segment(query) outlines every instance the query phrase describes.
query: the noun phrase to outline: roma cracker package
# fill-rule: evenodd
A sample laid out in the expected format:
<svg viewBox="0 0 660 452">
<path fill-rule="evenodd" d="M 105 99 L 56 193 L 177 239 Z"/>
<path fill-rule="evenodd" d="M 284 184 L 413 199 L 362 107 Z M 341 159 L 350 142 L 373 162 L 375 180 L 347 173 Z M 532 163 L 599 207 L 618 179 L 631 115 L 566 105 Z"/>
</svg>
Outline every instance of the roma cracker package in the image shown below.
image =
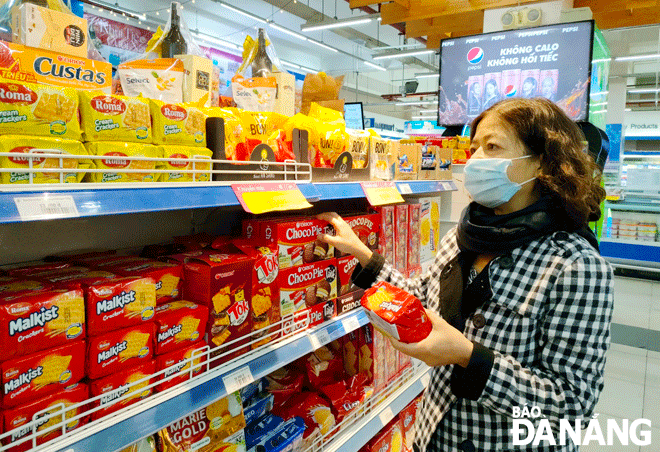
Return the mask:
<svg viewBox="0 0 660 452">
<path fill-rule="evenodd" d="M 151 118 L 148 100 L 143 98 L 109 95 L 99 92 L 90 92 L 80 91 L 79 95 L 81 122 L 83 134 L 85 141 L 110 141 L 135 142 L 148 144 L 152 143 L 151 124 Z"/>
<path fill-rule="evenodd" d="M 79 340 L 72 343 L 33 354 L 9 360 L 2 363 L 2 383 L 3 391 L 2 406 L 6 408 L 16 406 L 41 397 L 57 392 L 81 380 L 85 374 L 85 341 Z"/>
<path fill-rule="evenodd" d="M 52 290 L 44 292 L 9 296 L 0 299 L 0 328 L 2 329 L 0 337 L 0 361 L 34 353 L 49 348 L 74 342 L 85 337 L 85 311 L 83 294 L 82 290 Z"/>
<path fill-rule="evenodd" d="M 155 331 L 155 323 L 147 324 L 118 330 L 88 339 L 87 344 L 87 376 L 92 379 L 98 379 L 122 370 L 136 366 L 151 361 L 154 349 L 153 342 Z"/>
<path fill-rule="evenodd" d="M 179 104 L 167 103 L 155 100 L 150 100 L 150 107 L 153 123 L 153 143 L 159 145 L 174 145 L 195 146 L 206 147 L 206 120 L 207 116 L 203 108 L 198 108 L 189 104 Z"/>
<path fill-rule="evenodd" d="M 0 135 L 11 134 L 43 136 L 76 140 L 80 140 L 81 132 L 78 120 L 78 99 L 76 91 L 70 88 L 7 82 L 0 80 Z"/>
<path fill-rule="evenodd" d="M 143 157 L 158 158 L 162 157 L 160 148 L 155 146 L 136 143 L 108 142 L 91 142 L 84 144 L 90 155 L 102 156 L 105 158 L 93 160 L 96 169 L 108 170 L 105 172 L 88 174 L 85 180 L 89 182 L 103 183 L 110 182 L 157 182 L 159 175 L 148 171 L 157 169 L 157 162 L 144 160 L 129 160 L 125 157 Z M 135 170 L 145 170 L 145 172 L 135 173 L 126 173 L 121 171 L 126 169 Z"/>
<path fill-rule="evenodd" d="M 36 184 L 47 183 L 80 183 L 86 173 L 81 171 L 92 167 L 92 160 L 85 158 L 66 158 L 67 155 L 86 155 L 87 151 L 79 141 L 34 136 L 14 135 L 4 135 L 0 141 L 0 152 L 7 153 L 15 153 L 16 156 L 0 157 L 0 168 L 12 168 L 14 171 L 1 173 L 1 179 L 3 184 L 26 184 L 30 182 L 30 172 L 20 170 L 26 170 L 30 168 L 30 159 L 34 169 L 55 169 L 64 168 L 64 172 L 35 172 L 32 176 L 32 183 Z M 46 158 L 38 157 L 38 154 L 61 154 L 63 158 L 50 157 Z"/>
<path fill-rule="evenodd" d="M 160 182 L 205 182 L 211 180 L 211 164 L 202 162 L 193 162 L 188 159 L 211 159 L 213 154 L 212 150 L 202 147 L 180 146 L 176 145 L 160 146 L 162 157 L 171 159 L 162 163 L 162 168 L 171 172 L 160 174 Z M 197 173 L 184 173 L 180 171 L 194 171 L 200 171 Z"/>
</svg>

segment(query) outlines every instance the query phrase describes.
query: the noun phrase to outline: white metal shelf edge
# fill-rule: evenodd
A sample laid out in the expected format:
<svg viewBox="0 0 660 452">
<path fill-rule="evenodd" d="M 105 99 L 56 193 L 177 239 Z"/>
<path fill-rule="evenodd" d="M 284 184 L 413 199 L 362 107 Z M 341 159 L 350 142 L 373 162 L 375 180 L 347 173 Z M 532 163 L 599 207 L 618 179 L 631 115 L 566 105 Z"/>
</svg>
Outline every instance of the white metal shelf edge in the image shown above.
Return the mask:
<svg viewBox="0 0 660 452">
<path fill-rule="evenodd" d="M 430 382 L 431 373 L 431 369 L 424 365 L 422 370 L 412 379 L 401 387 L 390 397 L 380 404 L 376 410 L 368 416 L 355 423 L 354 426 L 344 431 L 329 444 L 324 448 L 324 452 L 354 452 L 359 450 L 383 428 L 388 424 L 390 420 L 406 407 L 410 402 L 423 392 Z"/>
<path fill-rule="evenodd" d="M 343 336 L 353 330 L 368 323 L 368 319 L 363 309 L 361 308 L 338 317 L 317 327 L 300 332 L 273 349 L 266 348 L 259 356 L 247 358 L 242 357 L 223 368 L 217 368 L 183 384 L 128 407 L 95 424 L 83 427 L 67 435 L 34 450 L 41 452 L 76 452 L 120 450 L 137 441 L 163 428 L 184 416 L 210 404 L 226 395 L 226 388 L 222 378 L 247 365 L 255 380 L 267 375 L 273 371 L 311 352 L 322 345 Z"/>
</svg>

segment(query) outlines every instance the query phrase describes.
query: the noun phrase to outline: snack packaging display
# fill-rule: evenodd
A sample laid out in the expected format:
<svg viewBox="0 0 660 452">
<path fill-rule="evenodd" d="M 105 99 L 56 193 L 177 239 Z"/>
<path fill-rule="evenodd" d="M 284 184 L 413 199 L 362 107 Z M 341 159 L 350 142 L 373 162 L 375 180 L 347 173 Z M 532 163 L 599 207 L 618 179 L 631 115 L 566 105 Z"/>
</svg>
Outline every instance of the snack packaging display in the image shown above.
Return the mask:
<svg viewBox="0 0 660 452">
<path fill-rule="evenodd" d="M 303 437 L 303 450 L 320 437 L 332 431 L 336 424 L 336 421 L 328 402 L 314 392 L 303 391 L 292 397 L 282 411 L 274 410 L 274 414 L 278 415 L 286 420 L 298 417 L 303 419 L 305 424 L 305 429 Z"/>
<path fill-rule="evenodd" d="M 85 341 L 79 340 L 69 344 L 42 351 L 34 354 L 8 360 L 1 363 L 3 389 L 2 406 L 6 408 L 13 407 L 57 392 L 80 381 L 85 376 Z"/>
<path fill-rule="evenodd" d="M 87 342 L 87 377 L 94 379 L 98 379 L 122 370 L 143 364 L 151 361 L 154 349 L 153 342 L 155 331 L 155 323 L 146 324 L 113 331 L 100 336 L 89 338 Z"/>
<path fill-rule="evenodd" d="M 75 140 L 80 140 L 81 136 L 80 125 L 78 121 L 78 99 L 76 91 L 72 88 L 49 86 L 39 84 L 19 83 L 14 83 L 0 80 L 0 134 L 32 135 Z"/>
<path fill-rule="evenodd" d="M 268 385 L 268 381 L 265 376 L 244 386 L 239 390 L 244 409 L 252 403 L 254 397 L 262 393 L 266 389 Z"/>
<path fill-rule="evenodd" d="M 346 150 L 351 153 L 353 160 L 353 169 L 367 168 L 369 160 L 369 148 L 370 136 L 368 131 L 360 130 L 346 129 L 346 134 L 348 139 L 347 143 Z"/>
<path fill-rule="evenodd" d="M 144 98 L 113 95 L 107 95 L 101 92 L 90 92 L 80 91 L 79 95 L 81 122 L 84 141 L 108 141 L 135 142 L 147 144 L 152 143 L 152 134 L 151 117 L 148 100 Z"/>
<path fill-rule="evenodd" d="M 432 330 L 432 324 L 421 303 L 416 297 L 388 283 L 380 281 L 366 291 L 362 299 L 362 305 L 365 309 L 370 320 L 380 331 L 404 343 L 416 343 L 426 338 Z"/>
<path fill-rule="evenodd" d="M 261 393 L 254 397 L 247 406 L 244 406 L 244 415 L 246 424 L 249 425 L 272 411 L 274 398 L 273 394 Z"/>
<path fill-rule="evenodd" d="M 293 365 L 289 365 L 281 368 L 273 372 L 266 377 L 268 384 L 268 392 L 274 396 L 274 407 L 281 410 L 290 405 L 288 402 L 294 395 L 299 393 L 303 387 L 305 376 L 303 372 L 293 367 Z"/>
<path fill-rule="evenodd" d="M 344 76 L 334 77 L 328 75 L 323 72 L 315 74 L 307 74 L 303 83 L 302 96 L 302 107 L 301 112 L 306 115 L 310 110 L 312 102 L 320 102 L 337 100 L 344 80 Z"/>
<path fill-rule="evenodd" d="M 382 430 L 373 438 L 368 442 L 365 448 L 364 452 L 392 452 L 392 434 L 391 429 L 387 426 Z"/>
<path fill-rule="evenodd" d="M 355 257 L 350 255 L 342 257 L 337 260 L 338 264 L 338 273 L 339 295 L 341 296 L 359 290 L 352 282 L 351 277 L 358 263 L 358 259 Z"/>
<path fill-rule="evenodd" d="M 403 427 L 402 422 L 399 418 L 395 418 L 391 423 L 389 429 L 391 437 L 390 448 L 390 452 L 402 452 L 404 448 L 404 444 Z"/>
<path fill-rule="evenodd" d="M 379 238 L 381 217 L 377 214 L 365 214 L 361 215 L 344 216 L 344 219 L 361 241 L 364 244 L 372 251 L 377 251 L 379 247 Z M 347 255 L 337 250 L 335 255 L 339 257 Z"/>
<path fill-rule="evenodd" d="M 10 295 L 0 299 L 0 327 L 2 331 L 0 338 L 0 361 L 6 360 L 34 353 L 43 350 L 65 344 L 73 343 L 85 337 L 85 303 L 82 290 L 49 290 L 27 294 Z"/>
<path fill-rule="evenodd" d="M 159 153 L 165 158 L 171 159 L 162 163 L 162 168 L 171 172 L 160 174 L 160 181 L 165 182 L 206 182 L 211 180 L 211 162 L 207 163 L 196 161 L 191 161 L 188 159 L 212 159 L 213 152 L 206 148 L 200 147 L 170 145 L 166 146 L 161 146 Z M 196 173 L 185 173 L 180 171 L 200 171 Z"/>
<path fill-rule="evenodd" d="M 276 105 L 277 85 L 277 80 L 273 77 L 263 77 L 247 78 L 237 75 L 232 80 L 232 87 L 233 97 L 239 108 L 251 111 L 273 111 Z"/>
<path fill-rule="evenodd" d="M 183 102 L 184 63 L 178 59 L 157 58 L 159 59 L 145 59 L 129 61 L 119 65 L 117 71 L 120 77 L 122 90 L 125 95 L 131 97 L 142 97 L 148 99 L 156 99 L 168 103 L 179 103 Z"/>
<path fill-rule="evenodd" d="M 126 261 L 120 264 L 112 265 L 105 267 L 114 272 L 121 275 L 135 277 L 150 278 L 155 282 L 156 292 L 156 300 L 157 304 L 162 304 L 179 297 L 179 284 L 182 274 L 182 265 L 159 261 L 142 259 L 134 261 Z"/>
<path fill-rule="evenodd" d="M 196 451 L 209 452 L 224 450 L 227 446 L 223 447 L 223 443 L 234 444 L 233 450 L 237 450 L 236 444 L 242 444 L 243 450 L 245 441 L 242 430 L 246 427 L 239 392 L 235 392 L 201 409 L 194 412 L 171 424 L 157 433 L 157 441 L 160 451 L 169 452 L 191 452 Z M 228 437 L 240 433 L 241 439 L 225 441 Z M 194 424 L 195 428 L 191 428 Z"/>
<path fill-rule="evenodd" d="M 262 438 L 260 442 L 256 444 L 252 450 L 256 451 L 275 452 L 292 452 L 300 450 L 304 450 L 303 443 L 303 438 L 306 427 L 305 421 L 299 417 L 294 417 L 279 425 L 276 429 L 269 432 Z"/>
<path fill-rule="evenodd" d="M 110 95 L 112 82 L 112 67 L 110 63 L 83 58 L 63 58 L 60 52 L 44 49 L 29 47 L 16 43 L 11 43 L 0 41 L 0 79 L 25 83 L 32 83 L 43 85 L 70 87 L 79 90 L 100 90 Z"/>
<path fill-rule="evenodd" d="M 25 293 L 39 292 L 51 287 L 50 285 L 42 281 L 36 280 L 31 280 L 8 276 L 4 277 L 0 277 L 0 299 L 9 296 L 13 296 Z"/>
<path fill-rule="evenodd" d="M 365 374 L 368 380 L 373 386 L 375 392 L 381 391 L 387 383 L 387 374 L 385 356 L 387 339 L 370 324 L 364 326 L 360 329 L 358 334 L 359 356 L 359 372 Z"/>
<path fill-rule="evenodd" d="M 374 133 L 370 136 L 369 153 L 369 158 L 370 180 L 380 180 L 387 181 L 392 179 L 392 168 L 394 149 L 398 144 L 391 140 L 381 138 Z"/>
<path fill-rule="evenodd" d="M 157 386 L 157 390 L 160 392 L 165 390 L 191 378 L 190 372 L 191 362 L 193 369 L 193 376 L 197 375 L 207 368 L 205 365 L 199 365 L 205 360 L 205 356 L 202 352 L 207 344 L 202 339 L 181 349 L 156 357 L 156 372 L 168 369 L 160 378 L 165 378 L 183 371 L 188 371 L 162 383 Z"/>
<path fill-rule="evenodd" d="M 177 145 L 206 147 L 206 113 L 200 108 L 191 104 L 171 103 L 150 99 L 150 109 L 153 122 L 153 143 L 159 145 Z"/>
<path fill-rule="evenodd" d="M 323 234 L 334 235 L 334 230 L 330 224 L 324 221 L 313 218 L 303 218 L 299 219 L 286 219 L 265 221 L 261 223 L 258 241 L 261 244 L 272 244 L 277 246 L 279 268 L 282 270 L 287 268 L 324 260 L 334 258 L 334 247 L 318 239 L 318 235 Z"/>
<path fill-rule="evenodd" d="M 397 180 L 417 180 L 419 171 L 421 151 L 421 145 L 414 143 L 400 143 L 398 146 L 398 154 L 395 158 L 395 167 L 394 178 Z"/>
<path fill-rule="evenodd" d="M 330 400 L 335 418 L 338 423 L 342 421 L 345 417 L 355 410 L 360 408 L 368 398 L 372 396 L 373 392 L 373 388 L 367 384 L 367 376 L 363 373 L 359 373 L 347 379 L 332 383 L 321 388 L 322 393 Z"/>
<path fill-rule="evenodd" d="M 248 152 L 247 137 L 247 131 L 240 117 L 235 109 L 225 108 L 208 108 L 205 111 L 209 118 L 222 118 L 224 123 L 224 141 L 225 157 L 227 160 L 246 161 L 250 159 L 250 152 Z"/>
<path fill-rule="evenodd" d="M 434 259 L 438 251 L 440 236 L 440 217 L 441 197 L 430 197 L 428 198 L 421 198 L 418 200 L 420 204 L 420 260 L 423 262 Z"/>
<path fill-rule="evenodd" d="M 348 377 L 354 377 L 360 370 L 360 357 L 359 330 L 353 330 L 343 337 L 342 338 L 342 349 L 344 369 Z"/>
<path fill-rule="evenodd" d="M 160 305 L 156 308 L 155 320 L 157 328 L 156 332 L 155 351 L 156 356 L 183 348 L 203 337 L 205 332 L 209 311 L 208 307 L 185 301 L 173 301 L 168 303 Z"/>
<path fill-rule="evenodd" d="M 404 452 L 413 452 L 413 446 L 415 435 L 415 422 L 418 408 L 421 401 L 421 397 L 417 397 L 400 412 L 398 416 L 401 422 L 404 442 L 403 447 Z"/>
<path fill-rule="evenodd" d="M 116 330 L 153 321 L 156 304 L 156 286 L 154 280 L 147 278 L 126 277 L 122 278 L 118 277 L 112 279 L 90 280 L 87 286 L 85 279 L 79 282 L 84 285 L 87 317 L 87 331 L 89 336 L 98 336 Z M 108 273 L 97 271 L 85 275 L 100 273 Z"/>
<path fill-rule="evenodd" d="M 207 107 L 210 105 L 211 91 L 211 79 L 213 71 L 213 60 L 197 55 L 189 54 L 183 55 L 175 55 L 174 57 L 182 61 L 184 66 L 183 89 L 183 102 L 201 102 Z"/>
<path fill-rule="evenodd" d="M 419 162 L 420 162 L 418 178 L 420 180 L 438 180 L 439 178 L 441 161 L 440 149 L 438 146 L 427 144 L 423 144 L 420 148 Z"/>
<path fill-rule="evenodd" d="M 408 226 L 409 220 L 408 213 L 408 206 L 404 204 L 399 204 L 394 207 L 394 234 L 393 238 L 394 252 L 394 258 L 393 262 L 394 268 L 403 274 L 407 276 L 408 260 Z"/>
<path fill-rule="evenodd" d="M 155 161 L 139 160 L 129 160 L 125 157 L 141 157 L 158 158 L 162 157 L 159 147 L 136 143 L 108 142 L 90 142 L 84 144 L 90 155 L 102 156 L 106 158 L 94 160 L 95 169 L 107 170 L 107 172 L 95 173 L 89 173 L 84 180 L 91 182 L 101 183 L 110 182 L 155 182 L 158 178 L 158 174 L 148 172 L 156 169 L 157 165 Z M 143 170 L 146 172 L 134 173 L 126 173 L 121 171 L 126 169 L 133 170 Z"/>
<path fill-rule="evenodd" d="M 280 131 L 283 131 L 284 125 L 289 118 L 279 113 L 243 110 L 238 110 L 237 113 L 242 123 L 242 128 L 246 141 L 248 159 L 256 146 L 262 143 L 269 143 L 270 140 L 277 141 Z M 293 158 L 293 155 L 289 156 L 282 156 L 278 145 L 275 142 L 271 147 L 279 161 L 284 161 L 285 158 Z"/>
<path fill-rule="evenodd" d="M 139 401 L 149 396 L 153 393 L 153 388 L 146 388 L 153 381 L 148 377 L 156 372 L 156 366 L 154 361 L 152 360 L 131 368 L 90 382 L 90 391 L 92 397 L 103 395 L 103 397 L 95 402 L 95 407 L 105 407 L 100 410 L 96 411 L 91 415 L 93 421 L 100 418 Z M 117 400 L 122 397 L 126 397 L 123 400 Z M 134 386 L 128 386 L 135 383 Z"/>
<path fill-rule="evenodd" d="M 31 422 L 35 414 L 40 413 L 41 420 L 36 425 L 37 433 L 63 421 L 61 415 L 48 416 L 60 411 L 62 404 L 66 409 L 85 400 L 89 397 L 89 390 L 87 385 L 80 383 L 75 383 L 55 393 L 11 409 L 4 411 L 4 432 L 16 429 Z M 85 407 L 77 407 L 65 411 L 64 416 L 67 420 L 72 419 L 66 423 L 65 430 L 67 434 L 87 422 L 87 416 L 74 420 L 72 418 L 82 413 Z M 37 446 L 62 435 L 62 428 L 57 428 L 37 437 Z M 32 433 L 32 426 L 20 429 L 5 440 L 9 444 L 16 442 Z M 10 452 L 23 452 L 32 449 L 32 441 L 28 440 L 7 450 Z"/>
<path fill-rule="evenodd" d="M 412 203 L 407 205 L 408 207 L 408 222 L 407 241 L 408 245 L 407 252 L 407 276 L 412 278 L 421 275 L 420 242 L 421 234 L 420 230 L 421 208 L 421 204 L 417 203 Z"/>
<path fill-rule="evenodd" d="M 306 308 L 325 303 L 336 298 L 338 293 L 337 282 L 338 276 L 336 259 L 332 259 L 288 268 L 280 269 L 278 277 L 278 284 L 280 291 L 280 308 L 282 317 L 289 316 Z"/>
<path fill-rule="evenodd" d="M 269 413 L 263 417 L 247 425 L 245 431 L 246 447 L 248 451 L 252 450 L 255 446 L 263 441 L 267 437 L 271 435 L 278 430 L 278 428 L 285 422 L 282 418 L 271 413 Z"/>
<path fill-rule="evenodd" d="M 91 159 L 66 158 L 67 155 L 87 155 L 86 150 L 80 142 L 71 140 L 33 136 L 15 135 L 5 135 L 0 142 L 0 152 L 15 153 L 16 156 L 4 157 L 0 158 L 0 167 L 14 170 L 10 172 L 3 172 L 1 178 L 3 184 L 25 184 L 30 183 L 31 176 L 34 184 L 49 183 L 77 183 L 81 181 L 86 173 L 78 171 L 92 168 L 92 163 Z M 30 163 L 33 169 L 65 169 L 61 172 L 36 172 L 31 175 L 28 171 L 20 171 L 30 169 Z M 37 156 L 40 154 L 61 154 L 63 158 L 51 157 L 45 158 Z"/>
<path fill-rule="evenodd" d="M 378 206 L 376 209 L 380 217 L 380 222 L 381 228 L 380 228 L 378 252 L 389 262 L 393 264 L 395 263 L 394 245 L 395 229 L 395 206 L 389 205 L 391 206 Z"/>
<path fill-rule="evenodd" d="M 56 270 L 72 266 L 67 262 L 38 262 L 30 264 L 17 266 L 5 269 L 6 274 L 11 277 L 31 277 L 35 273 L 40 273 L 45 271 Z"/>
<path fill-rule="evenodd" d="M 335 354 L 327 347 L 323 346 L 313 352 L 306 357 L 305 364 L 309 386 L 317 391 L 321 391 L 323 387 L 331 384 L 339 380 L 343 379 L 344 375 L 343 358 Z"/>
</svg>

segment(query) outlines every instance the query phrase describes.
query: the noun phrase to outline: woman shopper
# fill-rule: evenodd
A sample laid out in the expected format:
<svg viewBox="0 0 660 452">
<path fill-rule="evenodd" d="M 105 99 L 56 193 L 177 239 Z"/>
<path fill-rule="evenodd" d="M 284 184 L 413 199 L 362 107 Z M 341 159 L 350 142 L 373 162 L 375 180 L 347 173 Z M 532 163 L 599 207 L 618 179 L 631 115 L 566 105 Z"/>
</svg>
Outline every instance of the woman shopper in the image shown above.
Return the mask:
<svg viewBox="0 0 660 452">
<path fill-rule="evenodd" d="M 434 326 L 430 336 L 417 344 L 405 344 L 392 340 L 396 348 L 433 366 L 431 382 L 425 392 L 416 423 L 416 448 L 421 451 L 577 451 L 577 444 L 559 445 L 558 427 L 560 420 L 585 419 L 585 429 L 603 387 L 603 376 L 613 304 L 611 268 L 599 254 L 597 240 L 587 225 L 601 216 L 599 206 L 604 197 L 595 163 L 585 152 L 581 131 L 556 105 L 545 99 L 504 99 L 477 117 L 471 125 L 472 156 L 465 168 L 465 187 L 473 201 L 464 211 L 458 225 L 444 236 L 432 267 L 421 277 L 407 280 L 379 255 L 370 251 L 336 213 L 320 214 L 336 228 L 336 236 L 322 236 L 327 242 L 360 259 L 352 278 L 355 284 L 366 289 L 379 280 L 389 281 L 415 295 L 424 303 Z M 537 426 L 541 418 L 549 421 L 557 445 L 546 439 L 537 444 L 514 444 L 514 415 L 532 410 L 541 416 L 532 420 Z M 518 436 L 527 438 L 527 430 Z"/>
</svg>

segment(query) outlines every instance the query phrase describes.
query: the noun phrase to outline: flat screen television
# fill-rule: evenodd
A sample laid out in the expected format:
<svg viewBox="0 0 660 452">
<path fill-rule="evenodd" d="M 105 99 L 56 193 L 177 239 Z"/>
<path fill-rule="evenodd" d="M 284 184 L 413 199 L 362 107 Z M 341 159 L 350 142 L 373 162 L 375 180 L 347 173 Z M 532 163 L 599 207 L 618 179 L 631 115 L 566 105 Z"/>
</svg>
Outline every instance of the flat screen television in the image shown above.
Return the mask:
<svg viewBox="0 0 660 452">
<path fill-rule="evenodd" d="M 344 116 L 347 128 L 364 130 L 364 125 L 363 106 L 362 102 L 352 102 L 344 104 Z"/>
<path fill-rule="evenodd" d="M 486 109 L 501 99 L 515 97 L 545 97 L 555 102 L 575 121 L 587 121 L 588 115 L 594 21 L 585 21 L 490 33 L 442 40 L 440 48 L 440 71 L 438 101 L 438 124 L 444 126 L 462 125 L 468 123 Z"/>
</svg>

